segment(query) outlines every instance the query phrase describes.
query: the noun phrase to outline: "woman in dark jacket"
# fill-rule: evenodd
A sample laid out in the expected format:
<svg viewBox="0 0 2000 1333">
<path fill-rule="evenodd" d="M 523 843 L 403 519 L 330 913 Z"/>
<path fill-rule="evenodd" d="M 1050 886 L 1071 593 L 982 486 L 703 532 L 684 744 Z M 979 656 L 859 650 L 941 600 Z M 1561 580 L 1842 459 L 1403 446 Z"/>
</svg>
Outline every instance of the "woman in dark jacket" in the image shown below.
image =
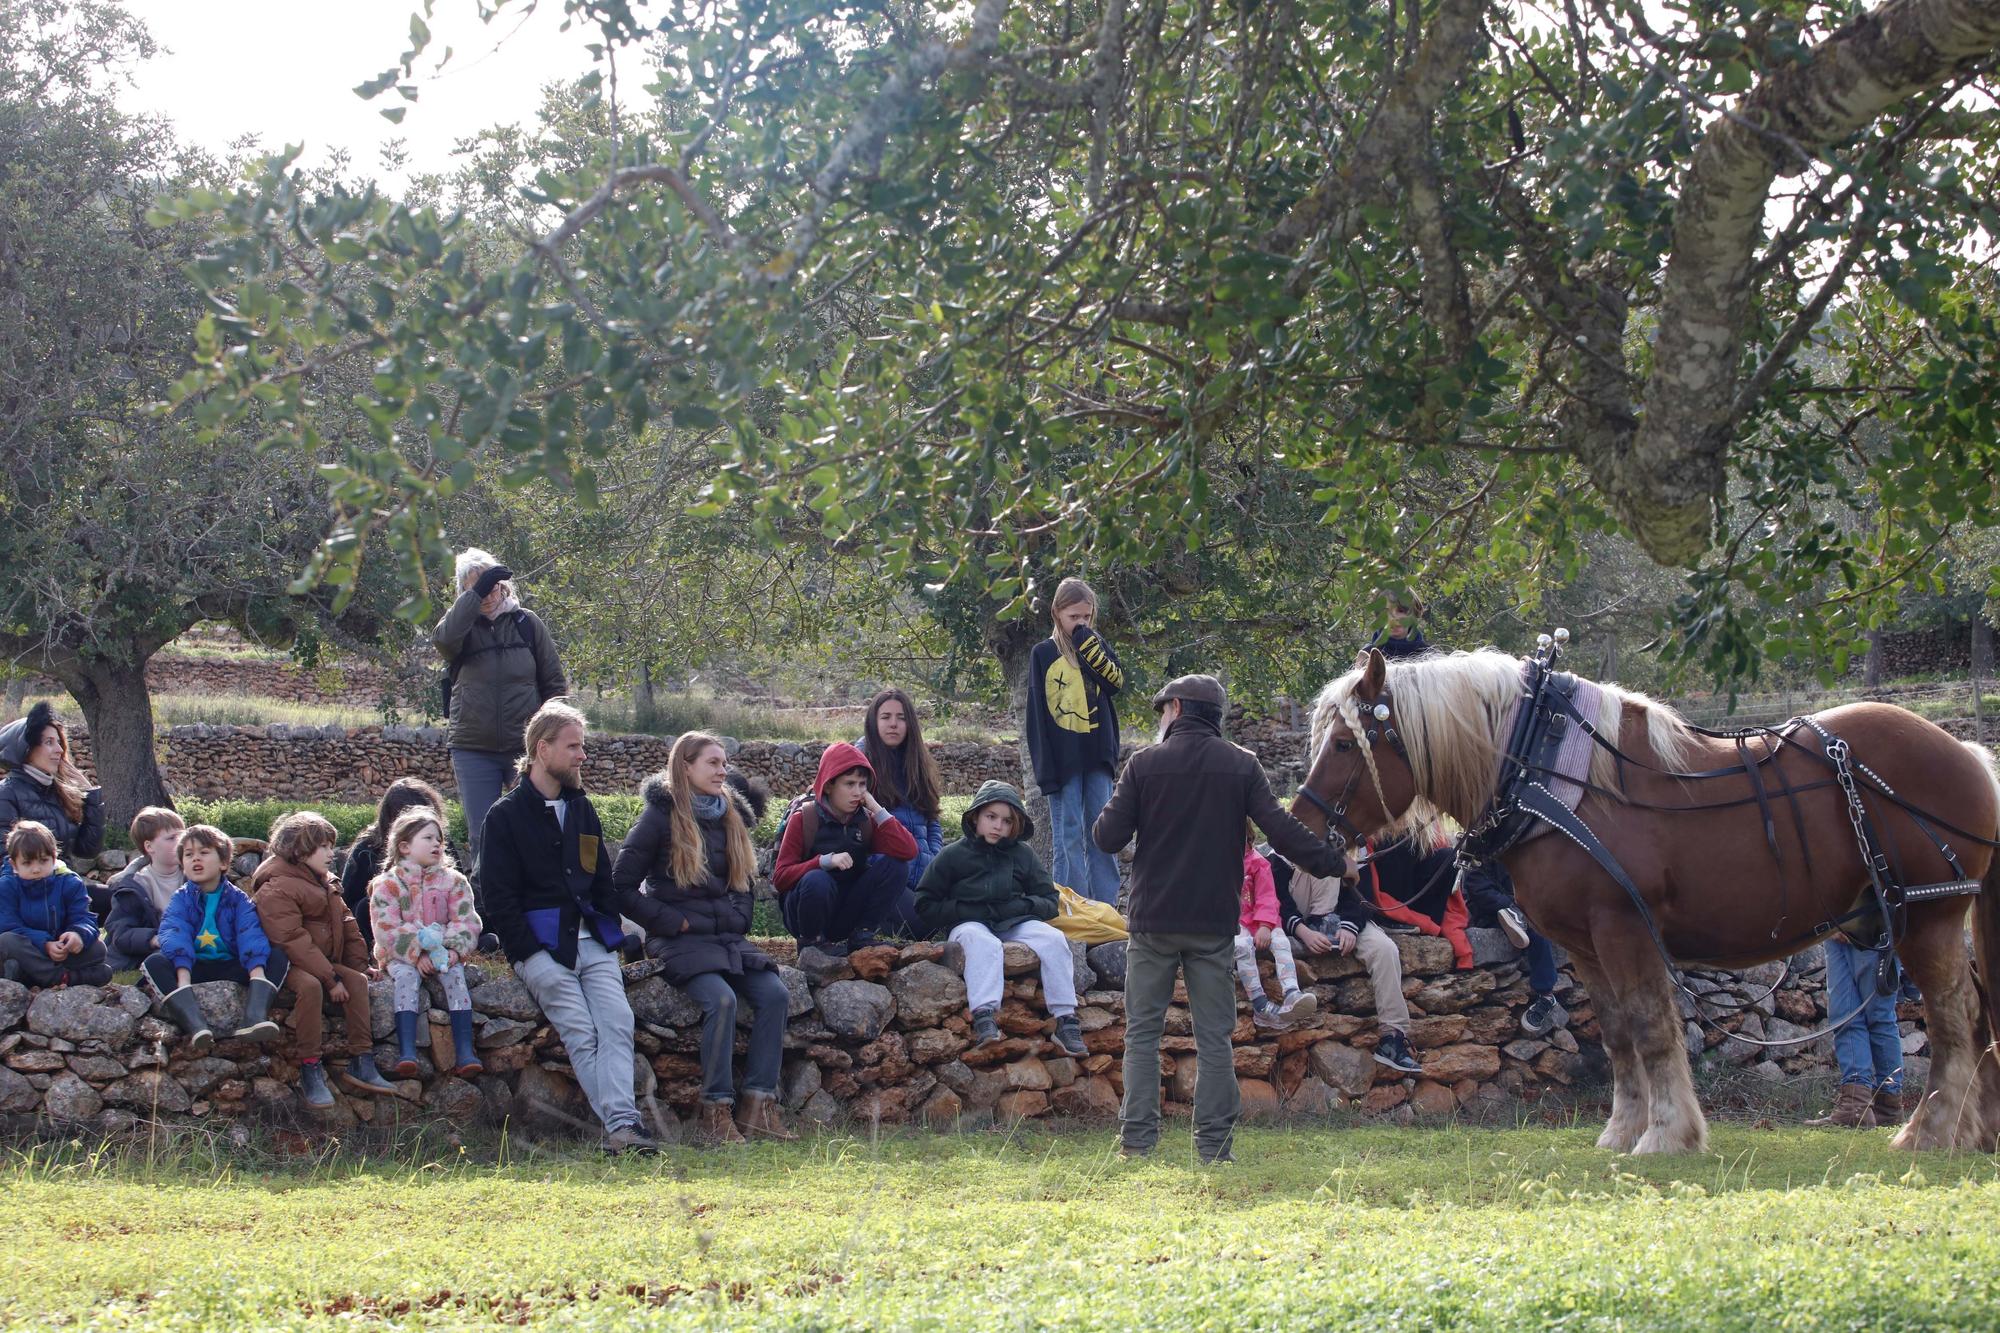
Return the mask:
<svg viewBox="0 0 2000 1333">
<path fill-rule="evenodd" d="M 0 763 L 8 771 L 0 785 L 0 840 L 22 819 L 41 823 L 54 833 L 64 858 L 93 859 L 103 847 L 104 812 L 102 788 L 91 785 L 70 758 L 66 732 L 47 701 L 35 703 L 26 716 L 0 728 Z M 100 916 L 109 900 L 92 902 Z"/>
<path fill-rule="evenodd" d="M 535 614 L 521 607 L 509 570 L 490 554 L 474 547 L 459 554 L 454 571 L 458 596 L 433 631 L 433 643 L 446 663 L 449 691 L 447 739 L 460 801 L 466 817 L 469 846 L 477 904 L 483 916 L 486 907 L 478 892 L 477 866 L 486 812 L 513 783 L 526 725 L 543 703 L 567 694 L 567 680 L 549 631 Z"/>
<path fill-rule="evenodd" d="M 419 778 L 405 776 L 392 782 L 381 798 L 376 819 L 358 835 L 349 851 L 341 876 L 342 896 L 359 927 L 365 943 L 372 952 L 374 944 L 368 903 L 370 887 L 375 878 L 390 867 L 383 848 L 388 833 L 402 813 L 411 808 L 424 807 L 437 811 L 441 818 L 446 814 L 444 798 L 435 787 Z M 446 855 L 452 864 L 465 864 L 447 836 Z M 482 951 L 493 952 L 498 950 L 482 945 Z"/>
<path fill-rule="evenodd" d="M 620 910 L 644 929 L 648 956 L 664 964 L 666 979 L 696 1000 L 705 1012 L 701 1048 L 704 1081 L 699 1132 L 711 1144 L 742 1143 L 745 1133 L 780 1139 L 796 1138 L 777 1117 L 776 1102 L 789 995 L 772 962 L 746 939 L 752 916 L 751 886 L 756 862 L 749 832 L 763 814 L 764 794 L 730 773 L 722 740 L 706 733 L 688 732 L 676 741 L 666 770 L 649 778 L 642 787 L 645 808 L 620 850 L 613 872 Z M 755 1011 L 741 1095 L 734 1090 L 731 1065 L 739 997 Z"/>
</svg>

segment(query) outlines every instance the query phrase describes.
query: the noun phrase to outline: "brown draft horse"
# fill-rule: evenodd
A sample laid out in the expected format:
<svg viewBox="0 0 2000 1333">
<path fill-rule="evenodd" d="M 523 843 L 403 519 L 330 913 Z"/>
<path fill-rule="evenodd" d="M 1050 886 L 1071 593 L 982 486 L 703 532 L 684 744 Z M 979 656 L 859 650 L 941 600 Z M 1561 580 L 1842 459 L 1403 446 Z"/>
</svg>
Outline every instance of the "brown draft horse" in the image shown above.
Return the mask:
<svg viewBox="0 0 2000 1333">
<path fill-rule="evenodd" d="M 1734 742 L 1703 737 L 1663 703 L 1604 685 L 1598 732 L 1636 763 L 1620 764 L 1599 745 L 1578 814 L 1639 888 L 1675 961 L 1737 969 L 1799 951 L 1857 904 L 1870 883 L 1842 793 L 1819 754 L 1764 738 L 1749 743 L 1771 803 L 1780 860 L 1774 860 L 1747 773 L 1692 782 L 1666 775 L 1741 763 Z M 1524 678 L 1520 659 L 1484 649 L 1388 664 L 1376 650 L 1320 692 L 1313 713 L 1313 764 L 1304 787 L 1329 804 L 1347 801 L 1347 821 L 1366 835 L 1446 817 L 1470 828 L 1491 802 Z M 1669 970 L 1626 892 L 1570 838 L 1546 831 L 1503 855 L 1527 917 L 1567 951 L 1594 1004 L 1614 1078 L 1613 1110 L 1599 1145 L 1636 1153 L 1700 1151 L 1706 1146 L 1706 1124 L 1695 1094 Z M 1923 991 L 1932 1059 L 1924 1101 L 1893 1141 L 1896 1147 L 1993 1149 L 2000 1134 L 2000 1065 L 1993 1044 L 2000 1021 L 1993 981 L 2000 948 L 2000 862 L 1991 846 L 1947 835 L 1968 877 L 1980 879 L 1974 935 L 1985 992 L 1976 985 L 1965 944 L 1966 896 L 1910 903 L 1897 951 Z M 1931 816 L 1989 840 L 2000 834 L 2000 781 L 1991 755 L 1902 708 L 1858 702 L 1814 715 L 1896 794 Z M 1911 885 L 1957 878 L 1908 813 L 1862 785 L 1869 816 Z M 1309 827 L 1325 833 L 1328 815 L 1302 794 L 1291 809 Z M 1403 751 L 1373 721 L 1377 704 L 1387 704 Z M 1742 804 L 1699 812 L 1673 808 L 1738 800 Z M 1799 787 L 1795 815 L 1783 786 Z"/>
</svg>

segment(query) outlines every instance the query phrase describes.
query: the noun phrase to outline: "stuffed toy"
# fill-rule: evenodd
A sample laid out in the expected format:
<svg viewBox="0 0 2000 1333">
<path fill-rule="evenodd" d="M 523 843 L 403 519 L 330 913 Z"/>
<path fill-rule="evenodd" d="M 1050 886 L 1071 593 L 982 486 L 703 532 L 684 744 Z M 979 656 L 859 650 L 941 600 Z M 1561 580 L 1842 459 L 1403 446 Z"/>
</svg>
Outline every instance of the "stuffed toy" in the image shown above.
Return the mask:
<svg viewBox="0 0 2000 1333">
<path fill-rule="evenodd" d="M 426 924 L 419 929 L 417 943 L 420 951 L 428 955 L 435 969 L 439 972 L 445 971 L 449 965 L 449 956 L 443 945 L 444 932 L 442 926 L 435 924 Z"/>
</svg>

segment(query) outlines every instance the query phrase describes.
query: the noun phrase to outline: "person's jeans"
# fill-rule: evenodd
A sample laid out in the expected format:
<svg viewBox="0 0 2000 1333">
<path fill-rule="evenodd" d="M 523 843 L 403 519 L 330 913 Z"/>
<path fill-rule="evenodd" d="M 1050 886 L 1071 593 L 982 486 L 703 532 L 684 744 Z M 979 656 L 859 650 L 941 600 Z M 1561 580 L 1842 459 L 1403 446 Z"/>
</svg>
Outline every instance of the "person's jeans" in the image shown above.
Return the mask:
<svg viewBox="0 0 2000 1333">
<path fill-rule="evenodd" d="M 102 985 L 109 981 L 112 974 L 104 941 L 101 937 L 92 938 L 81 952 L 58 962 L 51 960 L 43 948 L 24 935 L 14 932 L 0 933 L 0 960 L 18 963 L 25 985 L 47 987 L 63 983 L 85 986 Z"/>
<path fill-rule="evenodd" d="M 1092 836 L 1093 825 L 1114 791 L 1115 775 L 1103 767 L 1073 776 L 1049 794 L 1052 843 L 1051 878 L 1088 898 L 1116 905 L 1119 897 L 1120 881 L 1116 857 L 1098 848 Z"/>
<path fill-rule="evenodd" d="M 755 970 L 737 974 L 714 972 L 697 975 L 681 988 L 702 1007 L 704 1015 L 700 1045 L 704 1082 L 702 1096 L 705 1101 L 733 1104 L 735 1096 L 731 1067 L 739 999 L 747 1000 L 754 1012 L 742 1087 L 747 1094 L 777 1095 L 789 998 L 784 982 L 774 970 Z"/>
<path fill-rule="evenodd" d="M 579 933 L 575 971 L 562 965 L 545 949 L 513 968 L 558 1033 L 585 1098 L 607 1132 L 641 1124 L 634 1093 L 634 1017 L 627 1000 L 620 959 L 586 930 Z"/>
<path fill-rule="evenodd" d="M 1896 989 L 1893 985 L 1888 994 L 1875 994 L 1876 952 L 1856 947 L 1837 934 L 1824 941 L 1830 1017 L 1845 1016 L 1867 1001 L 1860 1013 L 1835 1032 L 1834 1047 L 1842 1082 L 1895 1092 L 1901 1091 L 1903 1059 L 1901 1040 L 1896 1014 Z"/>
<path fill-rule="evenodd" d="M 1530 927 L 1528 931 L 1529 943 L 1522 953 L 1527 966 L 1528 983 L 1532 992 L 1537 996 L 1552 995 L 1558 985 L 1559 979 L 1554 947 L 1548 939 Z"/>
<path fill-rule="evenodd" d="M 899 906 L 906 894 L 907 863 L 874 855 L 858 875 L 840 876 L 819 868 L 809 872 L 779 899 L 786 928 L 801 942 L 848 940 L 859 931 L 877 931 L 897 923 Z"/>
<path fill-rule="evenodd" d="M 505 753 L 454 748 L 449 752 L 460 801 L 466 819 L 470 865 L 466 868 L 469 875 L 476 872 L 481 854 L 481 836 L 486 815 L 516 775 L 517 756 Z M 476 908 L 483 912 L 483 903 L 475 903 Z"/>
<path fill-rule="evenodd" d="M 1198 1073 L 1194 1104 L 1196 1154 L 1207 1162 L 1229 1153 L 1242 1101 L 1234 1070 L 1231 1036 L 1236 1020 L 1232 935 L 1132 934 L 1127 951 L 1124 1099 L 1121 1109 L 1121 1141 L 1126 1150 L 1151 1151 L 1159 1139 L 1161 1090 L 1159 1047 L 1177 973 L 1185 977 L 1195 1041 Z"/>
</svg>

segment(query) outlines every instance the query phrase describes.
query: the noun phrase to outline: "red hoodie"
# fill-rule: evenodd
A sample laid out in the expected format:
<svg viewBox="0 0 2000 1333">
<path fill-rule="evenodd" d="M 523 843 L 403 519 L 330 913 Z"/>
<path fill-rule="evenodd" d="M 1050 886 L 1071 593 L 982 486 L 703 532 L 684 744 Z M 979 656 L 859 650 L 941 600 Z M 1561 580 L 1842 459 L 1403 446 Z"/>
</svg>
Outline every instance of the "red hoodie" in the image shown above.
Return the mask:
<svg viewBox="0 0 2000 1333">
<path fill-rule="evenodd" d="M 844 850 L 855 858 L 852 873 L 859 873 L 870 854 L 879 853 L 906 863 L 918 855 L 917 843 L 905 827 L 886 811 L 871 820 L 864 803 L 843 821 L 826 802 L 826 789 L 841 775 L 859 768 L 873 778 L 873 767 L 857 746 L 839 741 L 825 748 L 819 763 L 814 789 L 818 829 L 809 841 L 804 828 L 805 821 L 795 817 L 786 821 L 772 872 L 773 884 L 781 895 L 794 887 L 806 874 L 821 867 L 820 857 Z"/>
</svg>

